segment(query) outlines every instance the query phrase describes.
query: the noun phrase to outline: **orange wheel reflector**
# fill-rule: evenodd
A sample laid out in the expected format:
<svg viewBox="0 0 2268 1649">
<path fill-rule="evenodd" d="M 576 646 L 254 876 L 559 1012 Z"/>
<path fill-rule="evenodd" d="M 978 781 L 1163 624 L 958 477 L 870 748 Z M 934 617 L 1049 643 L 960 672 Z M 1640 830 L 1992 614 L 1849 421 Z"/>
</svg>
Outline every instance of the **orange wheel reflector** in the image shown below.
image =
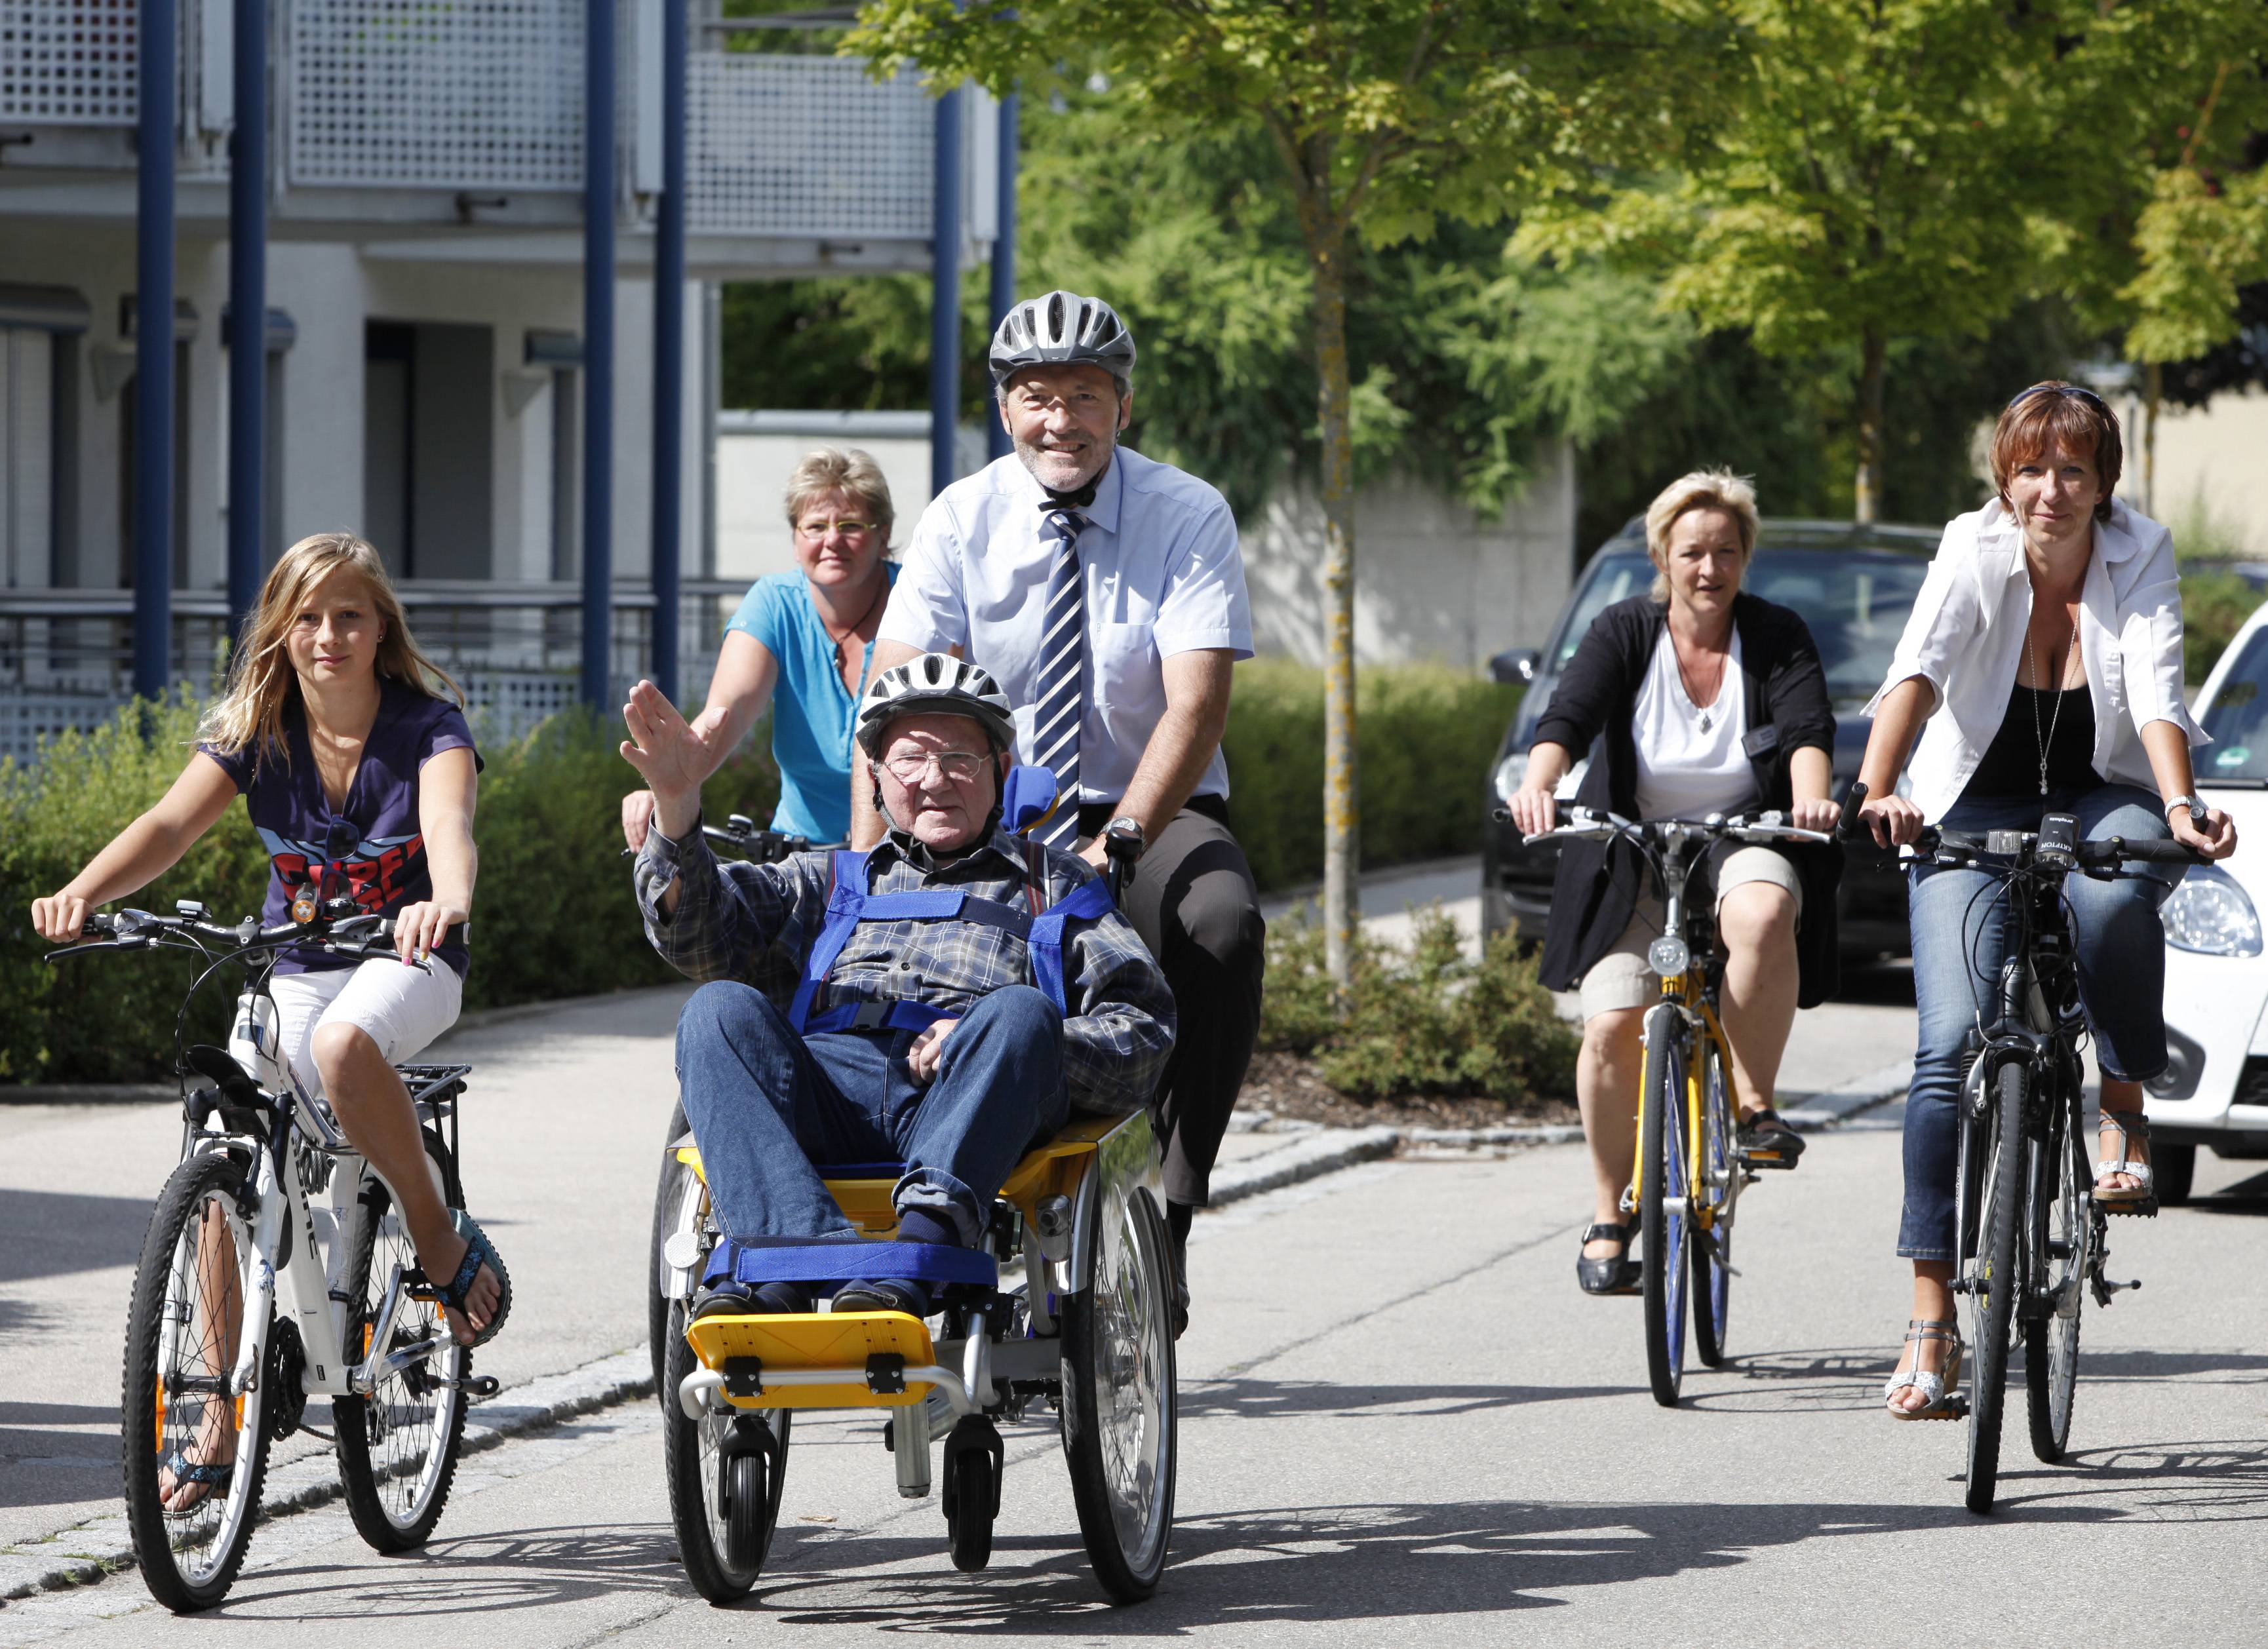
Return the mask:
<svg viewBox="0 0 2268 1649">
<path fill-rule="evenodd" d="M 154 1446 L 157 1453 L 164 1454 L 166 1417 L 166 1404 L 162 1386 L 158 1392 L 155 1402 Z"/>
</svg>

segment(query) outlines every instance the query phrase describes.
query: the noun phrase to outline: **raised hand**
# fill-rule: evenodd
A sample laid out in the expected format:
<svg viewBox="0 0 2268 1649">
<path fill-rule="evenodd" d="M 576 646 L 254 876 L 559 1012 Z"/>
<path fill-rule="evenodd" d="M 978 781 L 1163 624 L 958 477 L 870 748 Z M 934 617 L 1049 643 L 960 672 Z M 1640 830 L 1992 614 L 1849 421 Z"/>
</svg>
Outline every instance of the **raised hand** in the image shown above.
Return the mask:
<svg viewBox="0 0 2268 1649">
<path fill-rule="evenodd" d="M 698 818 L 701 785 L 711 769 L 709 747 L 702 734 L 683 718 L 664 694 L 650 681 L 641 681 L 634 687 L 622 712 L 630 738 L 619 745 L 621 754 L 644 777 L 655 799 L 655 821 L 670 839 L 680 839 Z"/>
</svg>

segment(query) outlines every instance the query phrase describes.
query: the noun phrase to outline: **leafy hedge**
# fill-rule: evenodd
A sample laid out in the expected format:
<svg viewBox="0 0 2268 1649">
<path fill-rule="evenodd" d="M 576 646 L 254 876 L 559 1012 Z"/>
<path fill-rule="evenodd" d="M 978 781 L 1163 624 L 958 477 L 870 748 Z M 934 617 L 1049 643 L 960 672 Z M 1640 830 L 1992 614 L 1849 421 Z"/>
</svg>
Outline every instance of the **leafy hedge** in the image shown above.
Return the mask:
<svg viewBox="0 0 2268 1649">
<path fill-rule="evenodd" d="M 178 952 L 93 956 L 51 967 L 28 923 L 29 902 L 60 887 L 122 826 L 160 798 L 180 772 L 193 739 L 196 706 L 176 698 L 145 711 L 130 708 L 97 732 L 63 734 L 32 767 L 0 762 L 0 1084 L 145 1079 L 163 1072 L 194 960 Z M 615 732 L 580 714 L 556 718 L 519 741 L 485 743 L 476 828 L 480 858 L 468 1010 L 666 982 L 675 976 L 644 944 L 620 850 L 618 804 L 637 777 L 618 757 Z M 1472 850 L 1481 831 L 1480 779 L 1518 695 L 1434 666 L 1366 671 L 1359 710 L 1366 864 L 1382 864 Z M 1319 672 L 1266 659 L 1241 666 L 1227 739 L 1237 831 L 1263 887 L 1282 887 L 1321 874 L 1322 679 Z M 177 867 L 129 902 L 166 911 L 176 898 L 198 897 L 224 918 L 257 910 L 264 898 L 267 863 L 241 808 L 233 808 Z M 768 817 L 778 793 L 763 725 L 708 787 L 711 810 Z M 199 996 L 195 1038 L 220 1036 L 233 995 L 218 978 Z"/>
<path fill-rule="evenodd" d="M 1476 851 L 1484 828 L 1484 778 L 1521 692 L 1439 666 L 1364 668 L 1358 675 L 1357 755 L 1361 806 L 1362 862 L 1367 868 Z M 1283 659 L 1263 659 L 1240 664 L 1224 746 L 1230 770 L 1233 827 L 1263 890 L 1313 882 L 1322 872 L 1323 693 L 1322 672 Z"/>
</svg>

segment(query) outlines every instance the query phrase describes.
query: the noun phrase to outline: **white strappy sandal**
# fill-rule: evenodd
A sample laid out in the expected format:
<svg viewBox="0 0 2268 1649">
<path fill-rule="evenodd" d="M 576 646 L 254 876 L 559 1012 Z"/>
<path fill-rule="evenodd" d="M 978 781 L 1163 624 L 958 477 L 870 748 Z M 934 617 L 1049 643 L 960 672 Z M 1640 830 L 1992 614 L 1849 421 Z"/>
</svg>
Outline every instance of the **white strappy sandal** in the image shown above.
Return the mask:
<svg viewBox="0 0 2268 1649">
<path fill-rule="evenodd" d="M 1884 1402 L 1892 1418 L 1906 1421 L 1959 1418 L 1962 1408 L 1956 1396 L 1963 1350 L 1956 1322 L 1947 1320 L 1911 1320 L 1904 1343 L 1918 1345 L 1925 1341 L 1948 1343 L 1950 1348 L 1941 1372 L 1914 1367 L 1894 1374 L 1884 1388 Z M 1926 1400 L 1921 1407 L 1910 1410 L 1900 1407 L 1893 1401 L 1900 1391 L 1910 1388 L 1921 1391 Z"/>
<path fill-rule="evenodd" d="M 2149 1162 L 2130 1159 L 2130 1142 L 2137 1139 L 2146 1145 L 2150 1137 L 2147 1119 L 2142 1113 L 2102 1109 L 2097 1124 L 2109 1123 L 2119 1130 L 2119 1157 L 2097 1161 L 2096 1185 L 2092 1194 L 2095 1203 L 2107 1213 L 2154 1215 L 2157 1211 L 2153 1167 Z M 2139 1182 L 2133 1187 L 2105 1189 L 2100 1184 L 2103 1178 L 2115 1173 L 2133 1175 Z"/>
</svg>

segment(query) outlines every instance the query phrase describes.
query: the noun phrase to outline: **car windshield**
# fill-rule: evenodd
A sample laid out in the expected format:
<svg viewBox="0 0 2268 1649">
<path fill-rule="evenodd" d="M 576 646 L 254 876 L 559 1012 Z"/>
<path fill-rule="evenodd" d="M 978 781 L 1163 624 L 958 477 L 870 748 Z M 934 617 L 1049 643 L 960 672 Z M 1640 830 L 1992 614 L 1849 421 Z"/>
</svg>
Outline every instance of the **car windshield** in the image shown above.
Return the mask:
<svg viewBox="0 0 2268 1649">
<path fill-rule="evenodd" d="M 1766 547 L 1757 549 L 1742 583 L 1745 590 L 1795 611 L 1805 620 L 1821 652 L 1830 696 L 1840 703 L 1863 703 L 1880 686 L 1928 568 L 1926 558 L 1889 551 L 1851 548 L 1805 549 Z M 1565 667 L 1598 614 L 1616 601 L 1647 591 L 1653 568 L 1641 549 L 1614 548 L 1602 551 L 1570 616 L 1550 666 L 1555 673 Z"/>
<path fill-rule="evenodd" d="M 2221 681 L 2218 692 L 2201 717 L 2203 727 L 2215 742 L 2198 750 L 2198 777 L 2201 784 L 2268 781 L 2268 629 L 2254 629 Z"/>
</svg>

